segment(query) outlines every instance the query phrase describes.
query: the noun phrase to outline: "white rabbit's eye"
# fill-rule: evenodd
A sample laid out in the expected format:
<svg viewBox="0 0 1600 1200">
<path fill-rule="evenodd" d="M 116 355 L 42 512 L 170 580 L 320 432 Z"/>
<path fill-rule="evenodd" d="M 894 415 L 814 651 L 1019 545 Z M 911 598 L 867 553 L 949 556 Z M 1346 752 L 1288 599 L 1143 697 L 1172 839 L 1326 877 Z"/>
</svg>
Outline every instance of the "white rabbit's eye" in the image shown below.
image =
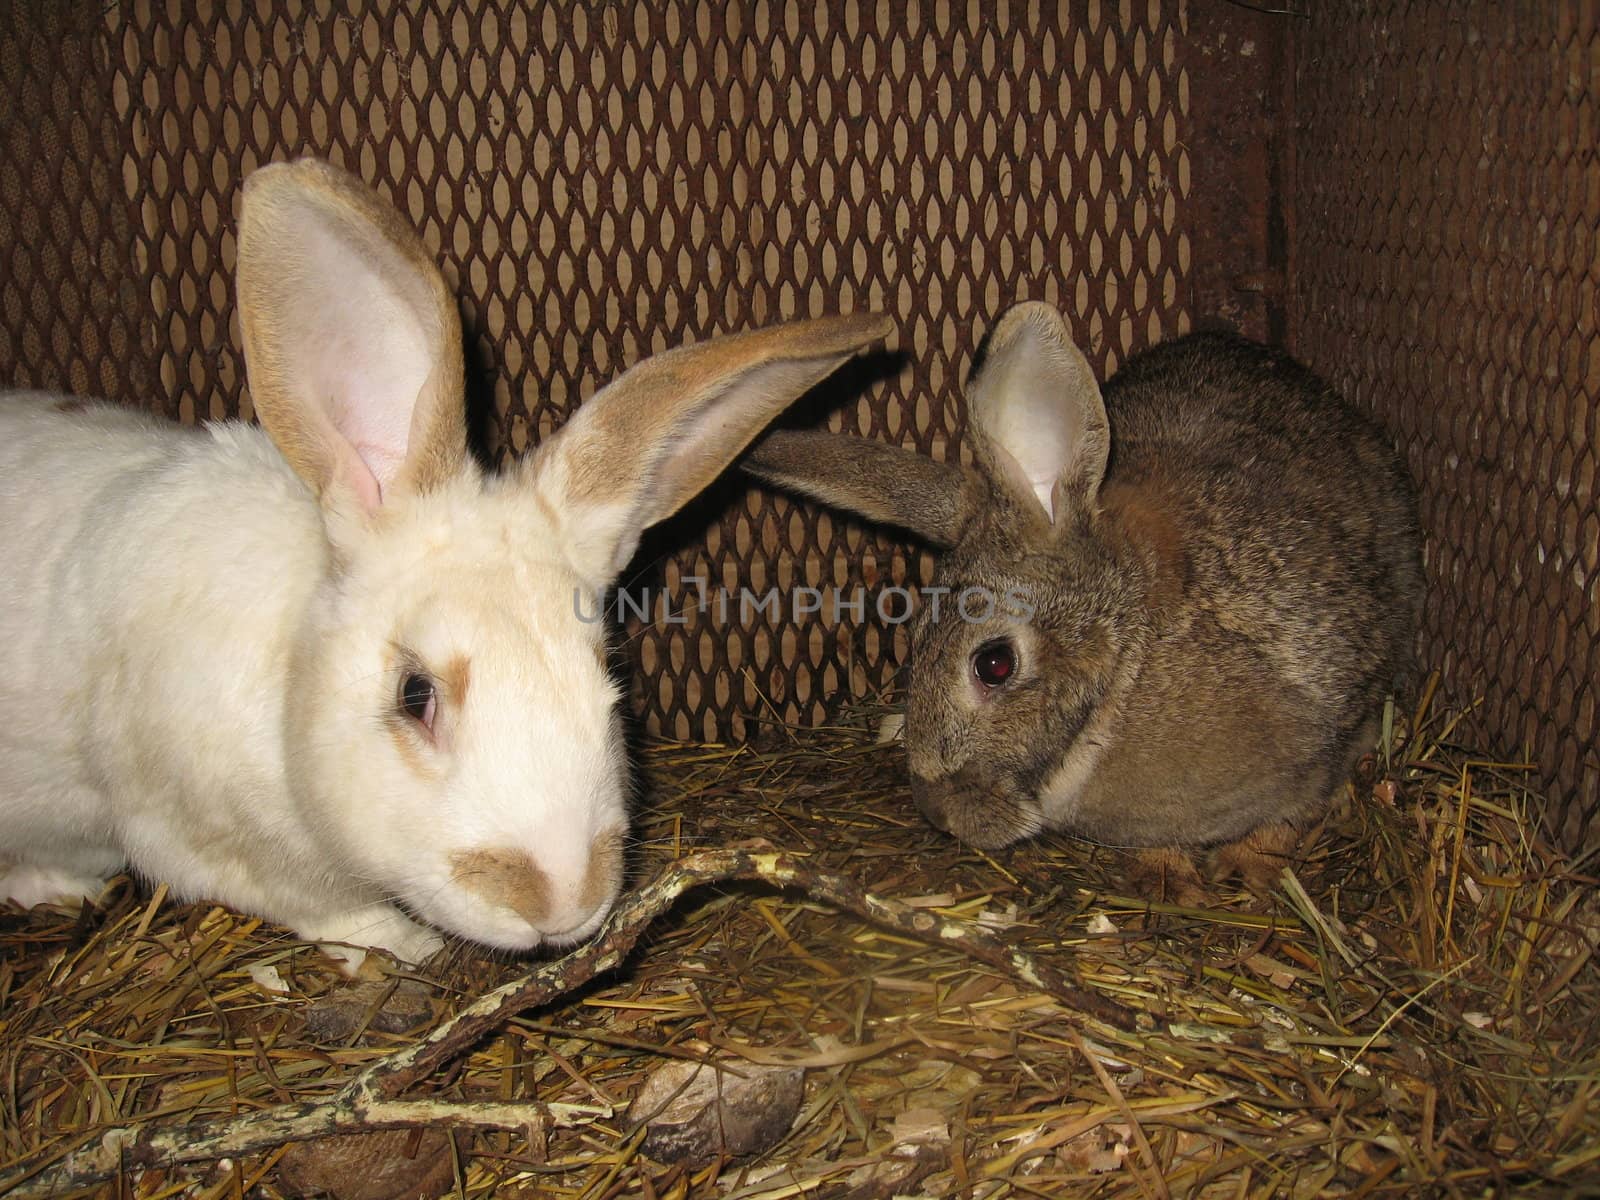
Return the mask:
<svg viewBox="0 0 1600 1200">
<path fill-rule="evenodd" d="M 1015 651 L 1008 642 L 1002 640 L 986 643 L 975 652 L 972 662 L 974 675 L 982 685 L 988 688 L 996 688 L 1006 683 L 1015 671 Z"/>
<path fill-rule="evenodd" d="M 428 675 L 420 673 L 409 673 L 403 678 L 400 695 L 401 706 L 407 714 L 427 729 L 432 729 L 436 713 L 437 701 L 436 688 L 433 680 Z"/>
</svg>

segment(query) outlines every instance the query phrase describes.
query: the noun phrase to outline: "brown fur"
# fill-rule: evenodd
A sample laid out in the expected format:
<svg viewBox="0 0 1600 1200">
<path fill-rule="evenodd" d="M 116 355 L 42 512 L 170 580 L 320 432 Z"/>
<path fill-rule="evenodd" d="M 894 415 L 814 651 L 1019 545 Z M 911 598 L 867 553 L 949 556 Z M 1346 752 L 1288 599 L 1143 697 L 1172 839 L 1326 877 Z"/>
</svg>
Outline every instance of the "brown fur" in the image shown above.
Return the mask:
<svg viewBox="0 0 1600 1200">
<path fill-rule="evenodd" d="M 549 908 L 549 882 L 545 874 L 524 850 L 476 850 L 457 853 L 452 860 L 452 878 L 454 882 L 476 893 L 483 899 L 511 910 L 536 927 L 541 926 Z"/>
<path fill-rule="evenodd" d="M 792 488 L 829 504 L 842 494 L 850 499 L 843 506 L 870 520 L 907 527 L 933 546 L 946 547 L 957 541 L 964 519 L 966 474 L 957 466 L 941 463 L 913 451 L 812 431 L 776 431 L 758 443 L 740 463 L 741 469 L 764 480 Z M 809 473 L 822 457 L 829 462 L 829 475 L 825 481 L 813 481 Z"/>
<path fill-rule="evenodd" d="M 459 710 L 465 706 L 471 678 L 471 661 L 465 654 L 454 657 L 442 666 L 436 677 L 436 682 L 442 690 L 443 698 Z"/>
<path fill-rule="evenodd" d="M 442 767 L 436 755 L 425 752 L 425 745 L 432 738 L 448 737 L 453 717 L 464 711 L 471 674 L 470 658 L 460 654 L 449 661 L 437 672 L 431 672 L 413 652 L 402 646 L 390 644 L 385 655 L 385 669 L 394 681 L 397 691 L 394 705 L 384 714 L 384 721 L 397 751 L 411 771 L 428 779 L 442 778 Z M 436 694 L 436 722 L 432 732 L 423 729 L 401 708 L 398 689 L 405 677 L 414 673 L 427 675 L 433 680 Z"/>
<path fill-rule="evenodd" d="M 1127 872 L 1137 894 L 1155 902 L 1185 907 L 1204 907 L 1208 900 L 1205 884 L 1189 854 L 1172 846 L 1131 852 Z"/>
<path fill-rule="evenodd" d="M 923 533 L 942 546 L 935 586 L 1028 590 L 1038 601 L 1032 621 L 969 624 L 924 606 L 913 627 L 906 734 L 916 799 L 933 822 L 980 846 L 999 846 L 1049 825 L 1113 845 L 1194 848 L 1246 841 L 1229 862 L 1255 884 L 1277 877 L 1262 866 L 1284 834 L 1322 810 L 1362 748 L 1377 707 L 1406 672 L 1422 585 L 1414 503 L 1401 466 L 1380 435 L 1305 368 L 1260 346 L 1224 335 L 1193 335 L 1136 356 L 1103 390 L 1111 446 L 1103 480 L 1076 455 L 1057 488 L 1054 523 L 1006 455 L 987 443 L 982 415 L 1006 399 L 984 391 L 986 365 L 968 389 L 985 401 L 974 413 L 978 466 L 955 485 L 926 470 L 909 477 L 946 492 L 938 499 L 905 495 L 905 451 L 813 434 L 803 449 L 756 450 L 752 473 L 836 505 Z M 1019 667 L 1005 687 L 986 694 L 972 682 L 971 660 L 979 645 L 1008 637 L 1019 652 Z M 1062 404 L 1084 404 L 1075 426 L 1095 431 L 1099 396 L 1062 395 Z M 1042 788 L 1067 777 L 1050 815 L 1039 808 Z M 1058 374 L 1064 391 L 1079 387 L 1071 364 Z M 878 481 L 868 481 L 862 463 L 877 453 Z M 940 513 L 958 507 L 957 536 Z M 1031 326 L 1045 318 L 1036 304 L 1024 314 Z M 1033 365 L 1033 383 L 1051 370 Z"/>
<path fill-rule="evenodd" d="M 544 927 L 554 909 L 549 879 L 525 851 L 510 849 L 491 849 L 457 853 L 452 860 L 454 881 L 493 903 L 511 910 L 536 927 Z M 575 911 L 590 912 L 611 895 L 621 875 L 622 831 L 614 830 L 599 835 L 592 845 L 583 883 L 572 907 Z"/>
<path fill-rule="evenodd" d="M 630 483 L 637 489 L 641 526 L 663 520 L 711 483 L 760 430 L 797 397 L 867 345 L 886 336 L 893 326 L 887 317 L 875 314 L 855 314 L 787 324 L 718 338 L 664 352 L 635 367 L 606 389 L 608 404 L 587 406 L 573 419 L 587 424 L 581 454 L 568 457 L 567 494 L 576 504 L 627 501 Z M 659 446 L 660 470 L 648 490 L 641 485 L 652 475 L 648 469 L 620 477 L 616 464 L 636 459 L 640 446 Z M 682 449 L 691 430 L 715 429 L 685 454 Z M 735 405 L 720 404 L 732 393 L 741 393 Z"/>
<path fill-rule="evenodd" d="M 1250 890 L 1259 895 L 1266 895 L 1277 885 L 1284 869 L 1292 864 L 1301 836 L 1301 830 L 1286 822 L 1276 822 L 1259 827 L 1238 841 L 1219 847 L 1215 855 L 1213 874 L 1217 879 L 1224 879 L 1231 875 L 1238 875 Z"/>
</svg>

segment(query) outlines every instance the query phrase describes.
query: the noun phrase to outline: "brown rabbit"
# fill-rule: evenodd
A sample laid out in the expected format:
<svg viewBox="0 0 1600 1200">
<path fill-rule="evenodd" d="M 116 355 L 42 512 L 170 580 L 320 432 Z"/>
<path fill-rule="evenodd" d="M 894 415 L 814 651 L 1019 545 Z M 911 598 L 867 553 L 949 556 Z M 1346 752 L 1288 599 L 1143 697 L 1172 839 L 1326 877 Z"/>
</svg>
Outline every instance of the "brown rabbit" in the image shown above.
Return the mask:
<svg viewBox="0 0 1600 1200">
<path fill-rule="evenodd" d="M 1302 824 L 1323 810 L 1373 736 L 1382 701 L 1408 667 L 1421 586 L 1415 503 L 1402 467 L 1377 430 L 1299 363 L 1235 336 L 1195 333 L 1137 356 L 1101 391 L 1058 313 L 1046 304 L 1022 303 L 1004 315 L 968 388 L 975 467 L 968 469 L 854 437 L 782 431 L 762 441 L 741 465 L 759 478 L 912 532 L 941 550 L 932 596 L 914 618 L 906 727 L 914 799 L 932 823 L 979 847 L 999 847 L 1045 829 L 1063 829 L 1112 846 L 1159 848 L 1143 860 L 1171 895 L 1193 897 L 1200 881 L 1186 851 L 1213 845 L 1258 888 L 1274 879 Z"/>
</svg>

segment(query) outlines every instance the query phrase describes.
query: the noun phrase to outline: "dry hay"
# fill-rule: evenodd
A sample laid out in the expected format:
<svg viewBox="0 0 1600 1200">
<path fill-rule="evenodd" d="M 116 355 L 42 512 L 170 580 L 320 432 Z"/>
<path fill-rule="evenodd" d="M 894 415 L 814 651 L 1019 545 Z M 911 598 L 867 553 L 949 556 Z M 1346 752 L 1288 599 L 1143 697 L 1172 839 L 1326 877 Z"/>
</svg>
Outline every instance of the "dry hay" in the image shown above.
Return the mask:
<svg viewBox="0 0 1600 1200">
<path fill-rule="evenodd" d="M 406 1090 L 406 1099 L 488 1108 L 517 1103 L 535 1119 L 521 1130 L 384 1134 L 380 1158 L 434 1166 L 434 1194 L 579 1197 L 1216 1196 L 1587 1194 L 1600 1187 L 1596 938 L 1600 928 L 1590 877 L 1540 839 L 1525 770 L 1463 752 L 1441 714 L 1417 721 L 1311 838 L 1283 890 L 1270 903 L 1218 889 L 1214 909 L 1182 910 L 1122 898 L 1125 864 L 1113 854 L 1057 837 L 986 856 L 925 828 L 909 803 L 899 751 L 874 745 L 870 712 L 832 730 L 778 731 L 765 747 L 647 746 L 633 878 L 646 881 L 688 851 L 763 839 L 926 914 L 978 924 L 1067 974 L 1095 1003 L 1067 1003 L 958 948 L 868 924 L 808 895 L 745 882 L 696 889 L 653 924 L 623 968 L 506 1022 Z M 458 946 L 403 987 L 394 976 L 354 993 L 315 950 L 258 921 L 209 906 L 140 895 L 124 879 L 95 911 L 13 913 L 0 918 L 0 1191 L 116 1126 L 222 1118 L 323 1099 L 526 967 Z M 714 1055 L 806 1069 L 800 1116 L 784 1140 L 753 1160 L 690 1165 L 653 1161 L 623 1110 L 661 1063 Z M 288 1195 L 300 1188 L 282 1146 L 223 1162 L 125 1171 L 101 1192 L 142 1197 Z"/>
</svg>

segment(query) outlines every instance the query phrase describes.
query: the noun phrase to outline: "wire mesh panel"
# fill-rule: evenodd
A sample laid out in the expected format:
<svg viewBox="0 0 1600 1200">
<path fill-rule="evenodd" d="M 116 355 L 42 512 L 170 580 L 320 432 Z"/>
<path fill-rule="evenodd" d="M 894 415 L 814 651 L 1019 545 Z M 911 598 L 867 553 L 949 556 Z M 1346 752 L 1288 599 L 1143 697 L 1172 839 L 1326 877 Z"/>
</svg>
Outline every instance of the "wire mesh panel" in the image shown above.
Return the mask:
<svg viewBox="0 0 1600 1200">
<path fill-rule="evenodd" d="M 18 7 L 0 48 L 8 92 L 24 97 L 4 131 L 11 161 L 0 179 L 0 380 L 97 391 L 189 420 L 250 412 L 230 295 L 238 185 L 255 164 L 311 152 L 351 168 L 392 198 L 438 252 L 468 327 L 469 379 L 490 454 L 520 453 L 560 423 L 585 395 L 648 352 L 792 316 L 877 307 L 897 318 L 899 356 L 877 358 L 802 410 L 833 425 L 946 456 L 960 443 L 958 388 L 976 341 L 1006 303 L 1028 297 L 1057 301 L 1103 372 L 1134 348 L 1183 329 L 1189 248 L 1180 217 L 1189 179 L 1182 5 L 1157 1 L 1106 3 L 549 4 L 439 0 L 410 5 L 252 0 L 218 5 L 169 2 Z M 633 584 L 655 586 L 645 618 L 628 612 L 628 643 L 646 726 L 680 736 L 745 736 L 752 720 L 813 720 L 891 681 L 904 649 L 901 626 L 877 613 L 877 588 L 919 578 L 927 565 L 898 543 L 730 482 L 645 546 Z M 841 589 L 842 611 L 785 594 L 776 609 L 739 603 L 798 583 Z"/>
<path fill-rule="evenodd" d="M 120 171 L 123 149 L 109 98 L 108 46 L 99 5 L 47 5 L 25 0 L 0 0 L 0 285 L 0 386 L 38 386 L 112 395 L 132 401 L 143 395 L 147 383 L 138 351 L 140 331 L 151 318 L 131 272 L 130 233 Z"/>
<path fill-rule="evenodd" d="M 1429 657 L 1457 687 L 1484 699 L 1480 717 L 1496 738 L 1532 753 L 1550 770 L 1562 802 L 1555 817 L 1574 841 L 1600 832 L 1591 815 L 1600 799 L 1597 694 L 1600 690 L 1600 336 L 1600 8 L 1593 4 L 1365 4 L 1298 22 L 1294 272 L 1295 348 L 1396 431 L 1420 486 L 1430 582 L 1424 636 Z"/>
</svg>

